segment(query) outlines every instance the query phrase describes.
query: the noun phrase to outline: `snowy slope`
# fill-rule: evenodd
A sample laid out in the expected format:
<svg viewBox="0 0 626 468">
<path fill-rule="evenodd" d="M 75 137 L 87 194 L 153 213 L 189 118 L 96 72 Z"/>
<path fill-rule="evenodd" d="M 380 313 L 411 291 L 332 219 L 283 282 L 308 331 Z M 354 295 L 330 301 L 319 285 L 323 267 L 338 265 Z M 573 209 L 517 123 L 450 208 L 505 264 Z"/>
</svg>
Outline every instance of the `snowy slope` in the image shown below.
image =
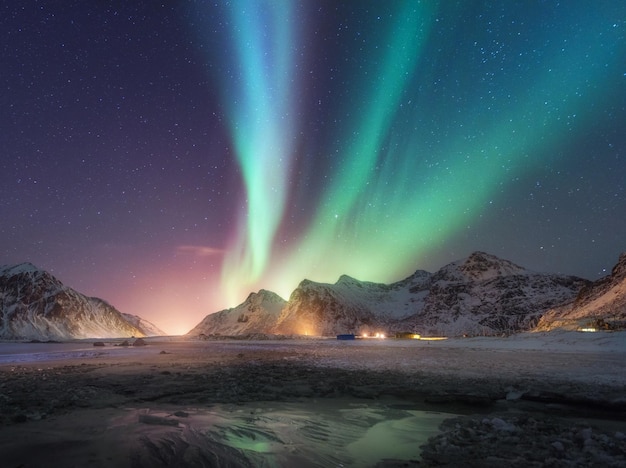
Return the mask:
<svg viewBox="0 0 626 468">
<path fill-rule="evenodd" d="M 572 300 L 589 281 L 576 277 L 532 272 L 506 260 L 481 252 L 475 252 L 465 259 L 446 265 L 434 274 L 419 270 L 406 279 L 389 285 L 360 281 L 344 275 L 334 284 L 319 283 L 307 280 L 302 281 L 282 307 L 278 303 L 269 313 L 266 305 L 256 308 L 254 315 L 248 312 L 259 299 L 252 295 L 242 305 L 207 316 L 189 335 L 218 334 L 226 335 L 259 333 L 327 336 L 344 333 L 378 333 L 410 332 L 426 335 L 491 335 L 527 330 L 535 326 L 541 315 L 551 308 Z M 248 318 L 243 322 L 242 314 Z"/>
<path fill-rule="evenodd" d="M 322 284 L 305 281 L 293 292 L 275 330 L 279 333 L 301 333 L 305 330 L 312 334 L 331 335 L 339 333 L 408 332 L 430 335 L 491 335 L 526 330 L 532 327 L 546 310 L 573 298 L 588 281 L 574 277 L 531 272 L 511 262 L 483 252 L 474 252 L 468 258 L 446 265 L 434 274 L 420 271 L 403 281 L 389 285 L 361 282 L 344 276 L 334 285 Z"/>
<path fill-rule="evenodd" d="M 441 284 L 445 282 L 482 282 L 498 278 L 519 275 L 526 275 L 531 272 L 511 262 L 483 252 L 474 252 L 467 258 L 450 263 L 439 270 L 434 277 L 434 281 Z"/>
<path fill-rule="evenodd" d="M 142 331 L 145 336 L 164 336 L 168 334 L 151 322 L 140 317 L 139 316 L 125 313 L 121 313 L 122 317 L 129 323 L 135 327 Z"/>
<path fill-rule="evenodd" d="M 388 285 L 360 281 L 344 275 L 333 285 L 304 280 L 291 295 L 288 303 L 281 315 L 274 332 L 284 334 L 330 335 L 342 333 L 373 333 L 386 330 L 393 324 L 412 315 L 416 309 L 422 307 L 428 292 L 431 274 L 424 271 L 418 271 L 404 280 Z"/>
<path fill-rule="evenodd" d="M 286 301 L 276 294 L 265 290 L 261 290 L 257 293 L 251 293 L 245 301 L 237 307 L 221 311 L 207 316 L 195 327 L 187 333 L 188 336 L 195 337 L 216 335 L 231 336 L 259 333 L 266 333 L 274 328 L 282 310 L 286 306 Z"/>
<path fill-rule="evenodd" d="M 574 330 L 579 328 L 588 327 L 607 328 L 618 327 L 623 328 L 626 323 L 626 253 L 622 253 L 617 263 L 612 270 L 611 274 L 598 280 L 582 289 L 574 301 L 570 303 L 550 310 L 542 317 L 537 326 L 537 330 L 551 330 L 557 328 Z"/>
<path fill-rule="evenodd" d="M 80 338 L 101 338 L 131 336 L 145 336 L 142 330 L 127 321 L 119 311 L 100 299 L 87 297 L 64 285 L 53 276 L 29 263 L 7 266 L 0 266 L 0 339 L 21 339 L 62 340 Z"/>
<path fill-rule="evenodd" d="M 432 282 L 423 310 L 418 311 L 413 318 L 416 331 L 427 334 L 444 334 L 450 336 L 491 334 L 515 332 L 532 328 L 543 314 L 550 308 L 573 299 L 580 290 L 590 282 L 586 280 L 571 276 L 532 272 L 503 259 L 481 252 L 474 252 L 467 259 L 449 264 L 433 275 Z"/>
</svg>

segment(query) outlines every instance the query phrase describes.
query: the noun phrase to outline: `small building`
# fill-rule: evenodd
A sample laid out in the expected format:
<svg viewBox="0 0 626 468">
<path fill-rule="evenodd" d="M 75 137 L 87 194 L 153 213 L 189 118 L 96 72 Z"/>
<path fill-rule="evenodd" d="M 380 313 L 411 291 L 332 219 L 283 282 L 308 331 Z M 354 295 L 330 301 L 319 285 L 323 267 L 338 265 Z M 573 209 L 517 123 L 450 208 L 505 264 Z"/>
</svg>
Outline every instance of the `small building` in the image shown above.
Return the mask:
<svg viewBox="0 0 626 468">
<path fill-rule="evenodd" d="M 353 334 L 338 334 L 337 336 L 337 340 L 355 340 L 355 335 Z"/>
</svg>

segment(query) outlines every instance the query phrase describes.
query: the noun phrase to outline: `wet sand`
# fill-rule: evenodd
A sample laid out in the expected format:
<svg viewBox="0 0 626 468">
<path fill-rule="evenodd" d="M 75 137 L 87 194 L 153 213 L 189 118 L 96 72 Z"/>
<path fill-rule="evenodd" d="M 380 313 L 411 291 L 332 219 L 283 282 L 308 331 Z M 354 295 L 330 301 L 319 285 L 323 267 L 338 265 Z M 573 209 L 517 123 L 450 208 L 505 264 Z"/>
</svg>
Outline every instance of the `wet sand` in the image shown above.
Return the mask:
<svg viewBox="0 0 626 468">
<path fill-rule="evenodd" d="M 152 339 L 145 347 L 120 348 L 113 341 L 96 348 L 91 343 L 11 345 L 0 345 L 0 451 L 4 466 L 288 466 L 295 463 L 301 466 L 434 466 L 439 464 L 475 466 L 541 466 L 546 459 L 556 466 L 626 466 L 625 416 L 626 410 L 624 355 L 610 352 L 550 352 L 540 349 L 486 349 L 448 344 L 390 340 L 344 343 L 333 340 L 235 341 L 194 342 Z"/>
</svg>

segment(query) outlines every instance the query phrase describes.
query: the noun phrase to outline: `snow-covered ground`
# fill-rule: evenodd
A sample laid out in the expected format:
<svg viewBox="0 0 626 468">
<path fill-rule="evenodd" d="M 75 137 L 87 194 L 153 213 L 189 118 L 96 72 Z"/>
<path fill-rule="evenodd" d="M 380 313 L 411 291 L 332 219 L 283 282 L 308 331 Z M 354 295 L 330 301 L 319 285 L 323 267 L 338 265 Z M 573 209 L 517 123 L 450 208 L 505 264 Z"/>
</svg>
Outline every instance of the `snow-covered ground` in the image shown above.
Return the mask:
<svg viewBox="0 0 626 468">
<path fill-rule="evenodd" d="M 141 353 L 140 348 L 120 347 L 111 345 L 105 348 L 101 347 L 94 347 L 92 342 L 88 341 L 78 341 L 66 343 L 30 343 L 0 342 L 0 365 L 13 363 L 18 364 L 24 364 L 37 362 L 41 364 L 69 360 L 88 360 L 98 358 L 103 356 L 114 357 L 135 356 Z"/>
<path fill-rule="evenodd" d="M 512 350 L 541 350 L 555 352 L 611 352 L 626 353 L 626 332 L 592 332 L 562 331 L 556 330 L 549 332 L 529 332 L 516 334 L 506 337 L 486 337 L 456 338 L 438 342 L 439 346 L 462 348 Z"/>
<path fill-rule="evenodd" d="M 292 351 L 300 359 L 313 359 L 319 363 L 326 358 L 345 367 L 407 370 L 418 355 L 413 353 L 421 349 L 437 350 L 493 351 L 491 364 L 497 366 L 516 354 L 499 353 L 509 351 L 542 351 L 542 361 L 561 353 L 592 356 L 608 354 L 605 358 L 612 356 L 626 355 L 626 332 L 593 332 L 554 331 L 550 332 L 527 332 L 504 337 L 481 337 L 437 339 L 416 339 L 372 338 L 343 341 L 327 338 L 320 338 L 268 340 L 243 340 L 191 341 L 177 336 L 144 338 L 149 347 L 119 347 L 120 340 L 104 341 L 105 347 L 93 347 L 93 340 L 80 340 L 64 343 L 34 343 L 0 342 L 0 363 L 23 363 L 31 361 L 43 362 L 70 359 L 112 358 L 154 353 L 154 348 L 184 352 L 198 350 L 209 353 L 213 350 L 235 350 Z M 365 360 L 362 355 L 370 355 L 375 359 Z M 443 370 L 446 362 L 442 362 L 437 365 Z"/>
<path fill-rule="evenodd" d="M 13 466 L 49 461 L 52 456 L 88 463 L 102 456 L 118 466 L 131 466 L 127 453 L 135 454 L 134 466 L 153 466 L 166 461 L 172 466 L 238 466 L 245 464 L 269 466 L 429 466 L 446 462 L 450 466 L 578 466 L 626 466 L 626 427 L 605 412 L 599 427 L 584 402 L 616 409 L 618 417 L 626 399 L 626 332 L 549 332 L 497 337 L 458 338 L 438 341 L 385 339 L 341 341 L 335 339 L 190 341 L 173 337 L 148 339 L 145 347 L 119 347 L 112 341 L 99 348 L 86 341 L 67 343 L 0 343 L 0 366 L 4 412 L 23 405 L 23 413 L 14 415 L 23 422 L 0 431 L 0 451 Z M 490 402 L 487 408 L 481 406 L 462 409 L 458 404 L 477 397 Z"/>
</svg>

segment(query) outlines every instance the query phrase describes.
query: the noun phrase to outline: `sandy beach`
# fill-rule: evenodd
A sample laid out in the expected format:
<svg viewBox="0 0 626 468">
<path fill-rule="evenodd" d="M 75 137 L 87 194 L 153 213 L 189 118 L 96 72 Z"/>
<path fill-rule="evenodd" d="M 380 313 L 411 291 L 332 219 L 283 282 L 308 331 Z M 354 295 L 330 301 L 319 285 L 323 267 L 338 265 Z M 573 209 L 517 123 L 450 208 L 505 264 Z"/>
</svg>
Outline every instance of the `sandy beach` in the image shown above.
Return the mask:
<svg viewBox="0 0 626 468">
<path fill-rule="evenodd" d="M 124 467 L 171 466 L 385 466 L 626 466 L 626 337 L 622 334 L 522 334 L 507 338 L 474 338 L 437 341 L 397 340 L 360 340 L 345 342 L 330 339 L 186 341 L 179 338 L 151 338 L 144 347 L 119 347 L 120 340 L 105 341 L 102 347 L 87 341 L 67 343 L 0 343 L 0 451 L 3 467 L 65 466 Z"/>
</svg>

